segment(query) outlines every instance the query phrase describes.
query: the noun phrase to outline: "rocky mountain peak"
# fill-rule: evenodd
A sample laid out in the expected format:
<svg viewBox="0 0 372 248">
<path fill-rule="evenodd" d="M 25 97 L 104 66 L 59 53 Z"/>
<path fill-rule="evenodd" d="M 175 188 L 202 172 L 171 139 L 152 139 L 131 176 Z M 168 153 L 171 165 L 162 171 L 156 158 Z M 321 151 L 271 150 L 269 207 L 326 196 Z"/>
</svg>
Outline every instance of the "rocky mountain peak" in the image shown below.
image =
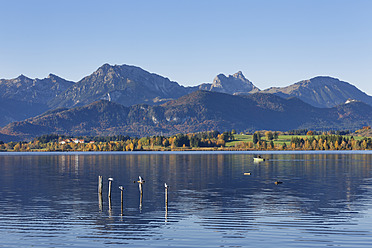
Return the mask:
<svg viewBox="0 0 372 248">
<path fill-rule="evenodd" d="M 239 71 L 235 73 L 232 75 L 232 77 L 243 80 L 247 80 L 243 74 L 242 71 Z"/>
<path fill-rule="evenodd" d="M 57 75 L 50 73 L 47 78 L 52 79 L 59 78 L 61 78 L 57 76 Z"/>
<path fill-rule="evenodd" d="M 143 77 L 143 75 L 150 75 L 151 73 L 148 72 L 139 67 L 124 64 L 122 65 L 111 65 L 107 63 L 97 69 L 91 76 L 94 75 L 98 77 L 105 77 L 105 80 L 108 81 L 108 79 L 113 79 L 113 78 L 125 80 L 129 78 L 133 79 L 134 78 Z"/>
<path fill-rule="evenodd" d="M 97 69 L 97 71 L 102 70 L 103 71 L 107 71 L 110 67 L 111 69 L 111 65 L 107 63 L 104 64 Z"/>
<path fill-rule="evenodd" d="M 247 79 L 246 79 L 241 71 L 238 71 L 238 72 L 234 74 L 227 77 L 223 74 L 220 74 L 216 76 L 209 90 L 214 91 L 231 94 L 248 93 L 254 93 L 260 91 L 257 87 L 253 85 L 254 84 Z"/>
<path fill-rule="evenodd" d="M 72 85 L 73 84 L 75 83 L 71 81 L 68 81 L 54 74 L 50 73 L 47 78 L 44 79 L 47 80 L 48 80 L 54 83 L 61 84 L 65 85 L 64 86 L 64 87 L 68 87 Z"/>
<path fill-rule="evenodd" d="M 177 98 L 188 93 L 187 89 L 179 84 L 159 75 L 143 70 L 142 68 L 130 65 L 114 65 L 104 64 L 95 71 L 91 75 L 87 76 L 78 82 L 72 87 L 49 103 L 51 107 L 70 107 L 78 105 L 87 104 L 97 100 L 105 98 L 109 94 L 112 101 L 118 103 L 128 106 L 141 103 L 145 103 L 152 104 L 162 99 L 172 99 Z"/>
<path fill-rule="evenodd" d="M 216 84 L 221 81 L 227 78 L 224 74 L 221 73 L 219 74 L 213 79 L 213 83 Z"/>
<path fill-rule="evenodd" d="M 303 80 L 294 84 L 290 85 L 286 87 L 282 87 L 270 88 L 264 91 L 265 93 L 269 93 L 278 95 L 285 98 L 292 97 L 297 97 L 305 102 L 310 104 L 316 107 L 324 108 L 328 108 L 333 107 L 346 102 L 350 98 L 357 100 L 362 101 L 372 106 L 372 98 L 349 83 L 339 80 L 339 79 L 327 76 L 318 76 L 307 80 Z"/>
<path fill-rule="evenodd" d="M 317 87 L 321 87 L 333 85 L 341 84 L 345 83 L 336 78 L 334 78 L 327 76 L 318 76 L 307 80 L 303 80 L 295 84 L 296 86 L 296 84 L 300 85 L 304 87 L 310 87 L 312 88 Z"/>
<path fill-rule="evenodd" d="M 33 80 L 29 78 L 22 74 L 20 75 L 15 79 L 19 81 L 31 80 Z"/>
<path fill-rule="evenodd" d="M 110 73 L 110 71 L 114 71 L 113 70 L 112 66 L 107 63 L 105 64 L 104 64 L 98 68 L 94 73 L 89 76 L 88 76 L 85 78 L 92 76 L 99 77 L 103 77 Z"/>
<path fill-rule="evenodd" d="M 16 78 L 7 80 L 0 80 L 0 99 L 11 99 L 17 101 L 28 103 L 37 104 L 45 104 L 52 99 L 57 95 L 63 92 L 73 84 L 73 82 L 65 80 L 57 76 L 50 74 L 47 78 L 41 79 L 36 78 L 32 79 L 27 77 L 22 74 Z"/>
</svg>

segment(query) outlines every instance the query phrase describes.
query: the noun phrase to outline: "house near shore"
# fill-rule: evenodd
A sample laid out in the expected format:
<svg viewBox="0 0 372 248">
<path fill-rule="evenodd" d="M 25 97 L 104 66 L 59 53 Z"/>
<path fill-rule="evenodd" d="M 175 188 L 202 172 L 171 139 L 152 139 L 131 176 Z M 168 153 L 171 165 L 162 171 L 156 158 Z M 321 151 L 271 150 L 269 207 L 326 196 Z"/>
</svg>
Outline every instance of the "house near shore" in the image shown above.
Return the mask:
<svg viewBox="0 0 372 248">
<path fill-rule="evenodd" d="M 72 143 L 73 142 L 77 144 L 80 143 L 84 143 L 86 142 L 82 139 L 72 139 Z"/>
<path fill-rule="evenodd" d="M 76 144 L 83 143 L 81 144 L 85 143 L 84 139 L 80 139 L 75 138 L 71 139 L 66 139 L 59 142 L 59 144 L 63 144 L 74 143 Z"/>
</svg>

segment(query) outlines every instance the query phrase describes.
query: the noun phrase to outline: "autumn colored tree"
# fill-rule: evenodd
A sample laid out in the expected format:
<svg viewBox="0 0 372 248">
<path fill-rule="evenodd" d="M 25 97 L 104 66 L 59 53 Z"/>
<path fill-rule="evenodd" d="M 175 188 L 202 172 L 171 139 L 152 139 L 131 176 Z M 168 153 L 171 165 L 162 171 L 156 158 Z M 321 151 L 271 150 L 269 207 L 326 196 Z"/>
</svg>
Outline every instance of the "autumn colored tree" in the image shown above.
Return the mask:
<svg viewBox="0 0 372 248">
<path fill-rule="evenodd" d="M 267 140 L 272 140 L 274 137 L 272 132 L 270 131 L 266 131 L 265 134 Z"/>
<path fill-rule="evenodd" d="M 200 139 L 198 137 L 194 136 L 193 135 L 190 139 L 190 146 L 193 147 L 199 147 L 200 141 Z"/>
<path fill-rule="evenodd" d="M 286 150 L 287 148 L 287 146 L 285 142 L 284 142 L 281 147 L 282 150 Z"/>
<path fill-rule="evenodd" d="M 248 148 L 253 148 L 254 146 L 253 142 L 249 141 L 248 144 Z"/>
<path fill-rule="evenodd" d="M 273 149 L 275 148 L 274 143 L 271 139 L 270 144 L 270 148 Z"/>
<path fill-rule="evenodd" d="M 259 132 L 255 132 L 253 135 L 253 143 L 255 144 L 259 143 L 257 142 L 260 141 L 260 136 Z"/>
<path fill-rule="evenodd" d="M 168 147 L 170 144 L 169 140 L 165 138 L 162 143 L 162 144 L 164 147 Z"/>
<path fill-rule="evenodd" d="M 320 147 L 318 147 L 318 143 L 316 139 L 315 138 L 312 142 L 312 147 L 315 151 L 316 150 Z"/>
<path fill-rule="evenodd" d="M 279 134 L 276 130 L 274 133 L 274 139 L 277 140 L 279 136 Z"/>
</svg>

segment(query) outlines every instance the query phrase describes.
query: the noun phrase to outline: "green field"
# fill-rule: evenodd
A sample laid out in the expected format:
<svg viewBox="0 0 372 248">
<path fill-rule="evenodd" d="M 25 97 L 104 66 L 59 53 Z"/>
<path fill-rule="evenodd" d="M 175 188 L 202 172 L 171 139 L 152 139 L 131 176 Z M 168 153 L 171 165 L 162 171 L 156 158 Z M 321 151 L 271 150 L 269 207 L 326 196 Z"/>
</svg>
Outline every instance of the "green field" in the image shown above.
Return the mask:
<svg viewBox="0 0 372 248">
<path fill-rule="evenodd" d="M 235 147 L 235 144 L 242 142 L 253 142 L 253 135 L 248 135 L 236 134 L 234 135 L 235 139 L 234 141 L 230 141 L 226 143 L 226 147 Z M 276 145 L 281 145 L 285 142 L 287 146 L 290 145 L 291 139 L 294 137 L 304 138 L 306 137 L 310 137 L 312 136 L 302 135 L 279 135 L 277 140 L 273 140 L 275 146 Z M 366 137 L 357 136 L 353 136 L 355 140 L 361 140 Z M 262 135 L 261 140 L 267 140 L 265 136 L 263 136 Z M 344 136 L 349 138 L 352 136 Z M 317 135 L 314 136 L 317 137 Z"/>
<path fill-rule="evenodd" d="M 226 147 L 234 147 L 235 145 L 236 144 L 242 142 L 253 142 L 253 135 L 245 135 L 238 134 L 234 135 L 235 138 L 235 140 L 226 143 Z M 277 140 L 273 140 L 274 144 L 277 145 L 277 144 L 280 145 L 284 143 L 285 143 L 288 145 L 289 145 L 292 138 L 295 137 L 303 137 L 301 138 L 308 137 L 305 135 L 279 135 Z M 262 136 L 261 139 L 261 140 L 265 140 L 267 141 L 266 137 Z"/>
</svg>

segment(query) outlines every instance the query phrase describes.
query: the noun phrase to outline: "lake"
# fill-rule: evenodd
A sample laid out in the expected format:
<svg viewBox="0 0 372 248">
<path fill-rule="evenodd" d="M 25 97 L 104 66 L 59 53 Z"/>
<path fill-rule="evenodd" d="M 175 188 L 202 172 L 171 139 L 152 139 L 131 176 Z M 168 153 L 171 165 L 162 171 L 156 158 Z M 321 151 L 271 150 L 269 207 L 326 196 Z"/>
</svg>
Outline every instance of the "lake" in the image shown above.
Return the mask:
<svg viewBox="0 0 372 248">
<path fill-rule="evenodd" d="M 140 245 L 154 247 L 176 246 L 185 247 L 372 247 L 372 152 L 273 152 L 260 152 L 269 161 L 253 163 L 254 152 L 221 152 L 139 153 L 0 153 L 0 247 L 131 247 Z M 103 176 L 103 192 L 101 199 L 97 192 L 99 174 Z M 111 203 L 108 198 L 108 177 L 113 177 Z M 137 181 L 139 175 L 145 179 L 141 197 Z M 168 205 L 166 208 L 164 183 L 168 183 Z M 122 209 L 119 185 L 124 187 L 124 200 Z"/>
</svg>

